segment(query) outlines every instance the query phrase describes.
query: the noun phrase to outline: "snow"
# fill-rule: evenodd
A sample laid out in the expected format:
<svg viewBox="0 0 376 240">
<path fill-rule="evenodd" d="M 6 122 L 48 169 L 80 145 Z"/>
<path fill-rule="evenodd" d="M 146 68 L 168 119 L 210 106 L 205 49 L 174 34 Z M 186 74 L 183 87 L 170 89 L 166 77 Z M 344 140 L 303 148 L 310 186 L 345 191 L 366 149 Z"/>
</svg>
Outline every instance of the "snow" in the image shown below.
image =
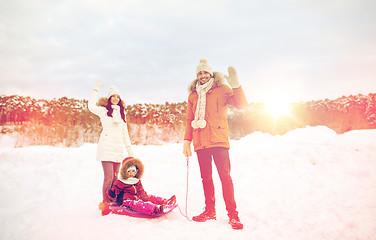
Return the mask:
<svg viewBox="0 0 376 240">
<path fill-rule="evenodd" d="M 0 200 L 0 239 L 122 239 L 126 238 L 139 239 L 207 239 L 276 239 L 280 240 L 357 239 L 376 239 L 376 130 L 363 130 L 353 131 L 340 135 L 325 127 L 308 127 L 301 129 L 297 129 L 281 136 L 274 136 L 264 133 L 256 132 L 241 139 L 231 141 L 230 157 L 232 164 L 232 174 L 239 214 L 245 228 L 241 231 L 230 229 L 221 192 L 221 186 L 217 173 L 213 170 L 216 189 L 217 207 L 217 220 L 200 223 L 189 221 L 176 209 L 171 213 L 157 219 L 142 219 L 112 214 L 102 217 L 97 207 L 101 197 L 101 186 L 103 178 L 101 164 L 95 161 L 96 144 L 86 144 L 78 148 L 62 148 L 46 146 L 37 146 L 14 149 L 8 136 L 0 137 L 0 188 L 2 196 Z M 134 153 L 144 162 L 145 170 L 143 184 L 147 192 L 166 197 L 176 194 L 181 209 L 184 213 L 185 205 L 187 170 L 186 160 L 182 153 L 182 144 L 165 144 L 160 146 L 152 145 L 134 146 Z M 191 156 L 189 163 L 188 217 L 198 214 L 203 210 L 204 200 L 196 156 Z"/>
</svg>

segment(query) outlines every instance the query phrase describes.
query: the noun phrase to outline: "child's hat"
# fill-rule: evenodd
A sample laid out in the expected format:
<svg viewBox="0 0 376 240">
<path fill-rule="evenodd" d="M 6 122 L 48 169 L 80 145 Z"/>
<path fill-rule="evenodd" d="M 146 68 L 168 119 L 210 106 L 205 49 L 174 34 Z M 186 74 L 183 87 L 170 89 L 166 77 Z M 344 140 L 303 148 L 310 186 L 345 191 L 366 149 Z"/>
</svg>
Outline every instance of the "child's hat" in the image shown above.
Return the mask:
<svg viewBox="0 0 376 240">
<path fill-rule="evenodd" d="M 122 166 L 127 160 L 133 159 L 133 157 L 129 157 L 125 158 L 122 162 Z"/>
<path fill-rule="evenodd" d="M 127 172 L 131 170 L 134 170 L 137 174 L 137 169 L 135 165 L 133 165 L 127 169 Z"/>
<path fill-rule="evenodd" d="M 119 173 L 120 176 L 119 179 L 124 179 L 124 180 L 128 178 L 127 175 L 128 175 L 127 172 L 130 168 L 135 167 L 136 169 L 136 173 L 135 178 L 136 178 L 140 179 L 142 176 L 144 172 L 144 166 L 142 162 L 138 159 L 133 157 L 127 157 L 122 161 L 122 165 L 120 170 Z"/>
</svg>

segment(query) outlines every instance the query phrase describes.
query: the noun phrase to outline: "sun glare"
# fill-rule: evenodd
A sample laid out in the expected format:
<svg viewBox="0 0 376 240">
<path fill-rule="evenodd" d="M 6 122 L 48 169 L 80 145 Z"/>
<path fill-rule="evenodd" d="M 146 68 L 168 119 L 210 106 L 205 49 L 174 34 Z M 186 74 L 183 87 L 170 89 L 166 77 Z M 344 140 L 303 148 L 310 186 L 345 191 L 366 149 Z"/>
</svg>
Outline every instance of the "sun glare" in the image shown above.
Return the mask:
<svg viewBox="0 0 376 240">
<path fill-rule="evenodd" d="M 273 99 L 275 100 L 266 102 L 265 109 L 266 112 L 270 114 L 275 118 L 277 118 L 284 115 L 288 115 L 290 112 L 290 110 L 289 103 L 280 99 Z"/>
</svg>

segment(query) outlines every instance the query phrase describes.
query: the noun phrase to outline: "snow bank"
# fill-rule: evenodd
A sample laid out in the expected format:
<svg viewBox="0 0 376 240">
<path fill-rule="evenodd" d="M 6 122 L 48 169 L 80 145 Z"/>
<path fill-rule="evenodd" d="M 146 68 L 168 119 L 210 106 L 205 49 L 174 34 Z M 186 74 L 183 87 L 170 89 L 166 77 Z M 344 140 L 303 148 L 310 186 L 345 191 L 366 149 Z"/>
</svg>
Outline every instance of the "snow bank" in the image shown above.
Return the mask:
<svg viewBox="0 0 376 240">
<path fill-rule="evenodd" d="M 214 174 L 217 202 L 217 221 L 198 223 L 186 220 L 177 209 L 162 218 L 148 220 L 116 215 L 101 216 L 97 206 L 101 199 L 101 187 L 103 175 L 100 163 L 95 161 L 96 144 L 86 144 L 78 148 L 62 148 L 43 146 L 20 148 L 14 148 L 2 139 L 0 143 L 0 188 L 2 195 L 0 202 L 0 239 L 120 239 L 128 238 L 147 239 L 200 239 L 204 238 L 217 239 L 277 239 L 281 240 L 302 239 L 308 240 L 327 239 L 373 239 L 376 234 L 376 150 L 376 130 L 353 131 L 339 136 L 326 127 L 310 127 L 295 130 L 283 136 L 273 136 L 259 132 L 231 142 L 232 173 L 240 218 L 244 224 L 244 231 L 233 231 L 229 225 L 221 192 L 221 186 L 215 170 Z M 185 205 L 186 179 L 187 168 L 181 144 L 167 144 L 160 146 L 134 146 L 134 153 L 144 162 L 145 170 L 143 184 L 147 192 L 167 197 L 176 194 L 180 206 L 184 211 Z M 191 157 L 189 167 L 189 186 L 188 213 L 190 217 L 201 212 L 204 205 L 200 176 L 196 157 Z"/>
<path fill-rule="evenodd" d="M 15 146 L 14 139 L 11 135 L 1 134 L 0 135 L 0 147 L 9 147 L 13 148 Z"/>
</svg>

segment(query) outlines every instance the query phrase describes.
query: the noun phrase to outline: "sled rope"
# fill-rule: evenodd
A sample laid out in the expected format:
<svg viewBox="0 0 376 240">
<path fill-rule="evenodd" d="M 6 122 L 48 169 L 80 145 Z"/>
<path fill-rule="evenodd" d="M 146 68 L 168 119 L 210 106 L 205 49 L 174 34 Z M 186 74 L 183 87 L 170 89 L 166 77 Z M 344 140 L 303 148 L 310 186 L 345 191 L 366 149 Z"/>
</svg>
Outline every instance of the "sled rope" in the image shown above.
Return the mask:
<svg viewBox="0 0 376 240">
<path fill-rule="evenodd" d="M 186 158 L 187 166 L 187 172 L 186 187 L 186 191 L 185 208 L 185 214 L 183 214 L 181 210 L 179 204 L 178 207 L 180 212 L 187 220 L 191 221 L 188 216 L 187 212 L 188 198 L 188 191 L 189 187 L 188 189 L 189 171 L 189 157 Z"/>
</svg>

